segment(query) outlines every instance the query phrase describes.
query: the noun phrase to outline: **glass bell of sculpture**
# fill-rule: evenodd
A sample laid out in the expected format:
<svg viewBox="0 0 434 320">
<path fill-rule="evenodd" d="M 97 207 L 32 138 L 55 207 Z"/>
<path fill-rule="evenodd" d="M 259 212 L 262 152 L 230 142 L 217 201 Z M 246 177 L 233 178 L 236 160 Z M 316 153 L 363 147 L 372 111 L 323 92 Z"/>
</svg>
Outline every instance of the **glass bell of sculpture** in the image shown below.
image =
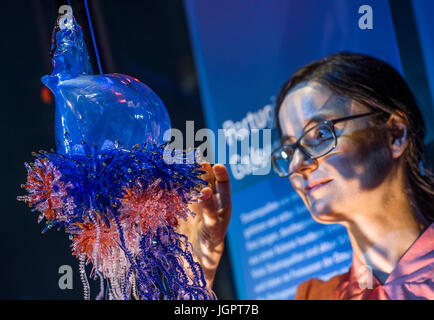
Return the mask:
<svg viewBox="0 0 434 320">
<path fill-rule="evenodd" d="M 127 149 L 131 149 L 134 145 L 148 142 L 163 143 L 164 132 L 170 128 L 170 119 L 164 105 L 158 96 L 147 86 L 135 78 L 121 74 L 94 75 L 91 68 L 88 55 L 81 28 L 73 18 L 73 23 L 66 28 L 61 29 L 58 23 L 53 33 L 51 53 L 52 57 L 53 69 L 52 74 L 42 77 L 42 81 L 52 92 L 56 101 L 55 124 L 55 134 L 57 151 L 62 154 L 83 152 L 82 142 L 91 145 L 96 145 L 100 151 L 113 148 L 117 143 Z"/>
</svg>

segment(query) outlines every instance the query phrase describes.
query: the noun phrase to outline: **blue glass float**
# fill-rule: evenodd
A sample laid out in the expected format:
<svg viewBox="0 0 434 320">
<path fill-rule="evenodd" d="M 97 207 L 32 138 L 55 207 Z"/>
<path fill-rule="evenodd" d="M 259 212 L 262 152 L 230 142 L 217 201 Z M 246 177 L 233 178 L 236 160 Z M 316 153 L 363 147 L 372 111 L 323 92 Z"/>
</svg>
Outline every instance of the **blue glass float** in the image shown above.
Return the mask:
<svg viewBox="0 0 434 320">
<path fill-rule="evenodd" d="M 83 152 L 81 145 L 83 141 L 90 145 L 96 144 L 101 150 L 113 148 L 117 141 L 127 149 L 131 149 L 134 145 L 149 142 L 162 143 L 164 132 L 171 128 L 170 119 L 163 103 L 157 95 L 149 87 L 133 77 L 121 74 L 94 75 L 89 62 L 88 54 L 80 26 L 74 22 L 70 28 L 55 27 L 51 52 L 52 56 L 53 68 L 52 74 L 42 77 L 42 81 L 54 94 L 56 104 L 55 125 L 56 148 L 60 154 Z M 66 133 L 70 139 L 65 139 Z"/>
</svg>

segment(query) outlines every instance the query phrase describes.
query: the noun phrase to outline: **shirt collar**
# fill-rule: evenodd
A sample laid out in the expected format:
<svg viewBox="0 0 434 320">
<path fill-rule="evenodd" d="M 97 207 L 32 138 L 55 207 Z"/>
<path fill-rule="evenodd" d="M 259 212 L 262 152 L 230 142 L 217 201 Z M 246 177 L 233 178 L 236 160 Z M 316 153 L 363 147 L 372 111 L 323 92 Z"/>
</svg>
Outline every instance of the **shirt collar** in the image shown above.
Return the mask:
<svg viewBox="0 0 434 320">
<path fill-rule="evenodd" d="M 366 299 L 379 285 L 388 286 L 396 283 L 402 281 L 408 282 L 419 281 L 423 278 L 432 276 L 426 269 L 432 270 L 434 262 L 433 246 L 434 240 L 434 223 L 432 223 L 413 243 L 400 259 L 390 275 L 383 285 L 373 274 L 372 269 L 361 261 L 354 254 L 352 265 L 349 274 L 337 289 L 337 294 L 338 298 L 349 299 Z"/>
<path fill-rule="evenodd" d="M 384 285 L 404 278 L 407 280 L 415 280 L 421 276 L 422 276 L 422 270 L 427 266 L 432 266 L 434 259 L 433 251 L 434 235 L 434 223 L 432 223 L 415 241 L 403 255 L 386 281 Z"/>
</svg>

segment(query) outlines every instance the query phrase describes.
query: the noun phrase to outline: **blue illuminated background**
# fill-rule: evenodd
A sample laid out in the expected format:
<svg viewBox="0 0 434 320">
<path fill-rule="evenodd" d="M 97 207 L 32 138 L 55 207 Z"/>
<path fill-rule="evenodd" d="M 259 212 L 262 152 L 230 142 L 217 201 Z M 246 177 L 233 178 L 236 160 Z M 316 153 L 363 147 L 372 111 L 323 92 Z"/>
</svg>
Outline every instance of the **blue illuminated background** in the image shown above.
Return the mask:
<svg viewBox="0 0 434 320">
<path fill-rule="evenodd" d="M 368 54 L 389 62 L 405 75 L 416 93 L 424 98 L 421 104 L 426 121 L 432 123 L 432 108 L 430 92 L 427 88 L 423 65 L 426 60 L 428 77 L 433 93 L 433 33 L 430 18 L 434 12 L 434 7 L 431 1 L 405 1 L 331 0 L 327 1 L 309 0 L 232 1 L 228 0 L 214 1 L 184 0 L 200 84 L 201 94 L 207 125 L 214 130 L 228 127 L 246 126 L 250 129 L 273 128 L 272 118 L 275 96 L 283 82 L 296 70 L 309 62 L 343 50 Z M 242 166 L 228 165 L 231 180 L 233 211 L 228 233 L 228 244 L 238 299 L 293 299 L 298 283 L 313 277 L 325 280 L 336 274 L 346 272 L 351 264 L 352 252 L 344 227 L 334 225 L 324 226 L 314 222 L 302 202 L 291 188 L 287 179 L 280 179 L 271 172 L 267 175 L 253 175 Z M 359 28 L 359 8 L 363 5 L 371 6 L 373 13 L 373 30 Z M 419 31 L 422 45 L 418 53 L 413 42 L 418 42 L 411 28 Z M 412 61 L 401 63 L 404 57 L 412 57 Z M 428 130 L 427 143 L 431 141 L 432 131 Z M 400 35 L 408 32 L 412 38 Z M 416 18 L 412 15 L 412 4 Z M 273 143 L 278 138 L 274 134 Z"/>
</svg>

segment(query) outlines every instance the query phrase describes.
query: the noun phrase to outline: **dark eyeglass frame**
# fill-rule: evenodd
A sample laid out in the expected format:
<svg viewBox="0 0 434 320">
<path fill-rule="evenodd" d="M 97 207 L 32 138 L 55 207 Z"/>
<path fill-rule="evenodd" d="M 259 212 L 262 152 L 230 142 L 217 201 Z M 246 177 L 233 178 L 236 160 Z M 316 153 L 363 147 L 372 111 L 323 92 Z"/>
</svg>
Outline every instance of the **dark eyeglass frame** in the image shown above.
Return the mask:
<svg viewBox="0 0 434 320">
<path fill-rule="evenodd" d="M 336 119 L 322 121 L 306 131 L 299 137 L 295 143 L 291 144 L 287 144 L 283 145 L 276 149 L 271 153 L 271 163 L 275 172 L 282 178 L 288 177 L 294 173 L 295 171 L 289 173 L 284 175 L 280 174 L 278 168 L 275 157 L 272 156 L 281 149 L 285 150 L 289 147 L 292 151 L 293 155 L 298 148 L 308 159 L 315 159 L 326 155 L 332 151 L 337 145 L 337 137 L 334 126 L 337 123 L 354 119 L 367 116 L 381 114 L 381 112 L 374 111 L 368 113 L 358 114 Z M 324 126 L 325 125 L 329 127 L 334 139 L 333 146 L 326 152 L 322 154 L 313 157 L 299 142 L 311 131 L 315 129 L 320 126 Z M 291 159 L 289 163 L 293 160 Z"/>
</svg>

